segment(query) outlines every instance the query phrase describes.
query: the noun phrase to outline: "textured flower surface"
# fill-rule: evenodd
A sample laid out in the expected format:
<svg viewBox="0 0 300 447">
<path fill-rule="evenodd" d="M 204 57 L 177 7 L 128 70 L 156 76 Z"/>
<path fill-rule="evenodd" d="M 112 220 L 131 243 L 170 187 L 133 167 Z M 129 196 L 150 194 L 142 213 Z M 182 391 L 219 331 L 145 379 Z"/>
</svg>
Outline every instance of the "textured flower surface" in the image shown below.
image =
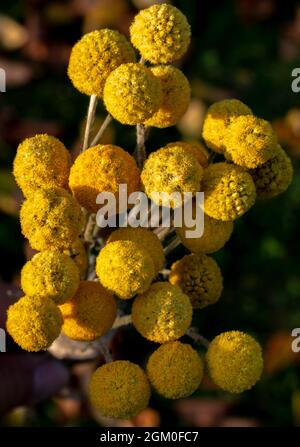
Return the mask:
<svg viewBox="0 0 300 447">
<path fill-rule="evenodd" d="M 153 232 L 148 229 L 140 227 L 134 228 L 129 227 L 127 228 L 121 228 L 111 233 L 107 241 L 107 243 L 119 240 L 128 240 L 136 243 L 149 253 L 154 263 L 155 271 L 156 275 L 161 269 L 165 261 L 165 258 L 162 244 L 157 236 Z"/>
<path fill-rule="evenodd" d="M 41 188 L 56 187 L 67 187 L 71 161 L 70 154 L 63 144 L 55 137 L 44 134 L 40 134 L 33 137 L 26 139 L 18 146 L 17 153 L 15 158 L 13 171 L 16 181 L 26 197 Z"/>
<path fill-rule="evenodd" d="M 166 4 L 154 5 L 141 11 L 135 17 L 130 29 L 131 42 L 140 52 L 144 59 L 155 64 L 163 64 L 171 62 L 178 59 L 184 55 L 189 47 L 191 34 L 190 26 L 185 16 L 174 6 Z"/>
<path fill-rule="evenodd" d="M 256 188 L 258 197 L 265 198 L 270 198 L 278 195 L 287 190 L 292 181 L 293 175 L 293 167 L 290 159 L 282 148 L 278 145 L 276 157 L 272 158 L 262 165 L 254 169 L 249 171 L 253 178 Z"/>
<path fill-rule="evenodd" d="M 9 307 L 7 314 L 7 322 L 6 326 L 8 332 L 15 342 L 23 349 L 27 351 L 33 351 L 47 350 L 60 333 L 63 322 L 63 318 L 59 309 L 50 298 L 37 296 L 30 297 L 25 296 Z"/>
<path fill-rule="evenodd" d="M 82 281 L 79 286 L 72 300 L 60 306 L 61 311 L 64 319 L 64 323 L 62 329 L 65 335 L 74 340 L 87 341 L 91 341 L 106 334 L 112 326 L 116 317 L 117 311 L 117 306 L 112 294 L 105 289 L 100 283 L 93 281 Z"/>
<path fill-rule="evenodd" d="M 175 262 L 171 267 L 171 272 L 169 278 L 171 284 L 177 285 L 184 293 L 188 295 L 191 301 L 193 308 L 202 308 L 215 303 L 219 300 L 223 289 L 223 281 L 221 272 L 218 265 L 214 259 L 204 254 L 192 254 L 185 256 L 181 259 Z"/>
<path fill-rule="evenodd" d="M 21 273 L 21 285 L 25 294 L 29 296 L 34 296 L 38 295 L 50 298 L 57 304 L 61 304 L 72 298 L 78 288 L 79 282 L 79 272 L 78 268 L 72 259 L 65 254 L 58 251 L 47 250 L 37 254 L 23 266 Z"/>
<path fill-rule="evenodd" d="M 93 373 L 89 387 L 89 395 L 92 405 L 105 416 L 109 417 L 127 419 L 134 417 L 142 410 L 147 407 L 150 397 L 150 386 L 146 375 L 142 369 L 137 365 L 128 361 L 123 360 L 119 360 L 104 365 L 99 368 Z"/>
<path fill-rule="evenodd" d="M 158 393 L 166 398 L 173 399 L 178 399 L 187 397 L 194 393 L 200 385 L 203 375 L 203 366 L 201 358 L 195 350 L 189 345 L 175 341 L 161 345 L 150 357 L 147 364 L 147 374 L 151 384 Z"/>
<path fill-rule="evenodd" d="M 145 293 L 138 296 L 133 303 L 132 312 L 132 318 L 133 324 L 139 333 L 144 337 L 152 341 L 159 343 L 163 343 L 175 340 L 181 337 L 191 324 L 192 314 L 192 307 L 188 296 L 181 291 L 178 287 L 166 282 L 158 282 L 153 284 Z"/>
<path fill-rule="evenodd" d="M 136 163 L 133 157 L 120 147 L 113 145 L 98 145 L 88 149 L 80 154 L 75 161 L 71 169 L 69 181 L 69 186 L 79 203 L 90 212 L 98 212 L 99 206 L 96 202 L 97 194 L 104 192 L 110 192 L 114 194 L 118 205 L 119 184 L 127 184 L 128 195 L 135 191 L 139 191 L 140 185 L 140 174 Z"/>
<path fill-rule="evenodd" d="M 74 262 L 78 268 L 80 273 L 80 277 L 83 278 L 85 277 L 87 270 L 88 263 L 87 254 L 83 241 L 79 238 L 77 238 L 70 248 L 65 250 L 64 249 L 64 253 L 68 255 Z"/>
<path fill-rule="evenodd" d="M 138 293 L 141 293 L 148 289 L 155 275 L 154 264 L 150 254 L 140 245 L 134 242 L 127 240 L 117 240 L 106 245 L 100 252 L 97 258 L 96 268 L 96 272 L 102 285 L 122 299 L 129 299 Z"/>
<path fill-rule="evenodd" d="M 179 147 L 194 155 L 196 158 L 199 164 L 205 169 L 208 165 L 209 154 L 207 150 L 204 145 L 200 143 L 194 142 L 176 141 L 178 142 L 172 142 L 167 144 L 166 147 Z"/>
<path fill-rule="evenodd" d="M 232 221 L 240 217 L 254 205 L 256 198 L 256 189 L 251 175 L 242 167 L 224 162 L 220 162 L 211 165 L 205 170 L 202 183 L 204 195 L 204 210 L 206 214 L 218 220 L 227 221 Z"/>
<path fill-rule="evenodd" d="M 20 213 L 21 228 L 24 235 L 29 241 L 31 247 L 37 250 L 58 249 L 62 249 L 69 248 L 78 237 L 82 229 L 84 221 L 82 211 L 76 200 L 67 192 L 61 188 L 51 188 L 49 189 L 38 190 L 23 203 Z"/>
<path fill-rule="evenodd" d="M 230 125 L 226 133 L 225 142 L 226 149 L 235 164 L 249 168 L 254 168 L 266 162 L 270 159 L 276 156 L 278 144 L 277 143 L 277 139 L 271 125 L 268 121 L 249 115 L 247 116 L 240 116 L 231 121 Z"/>
<path fill-rule="evenodd" d="M 184 198 L 182 193 L 189 192 L 193 194 L 200 190 L 200 184 L 203 174 L 203 169 L 194 155 L 178 146 L 164 147 L 150 154 L 144 165 L 141 177 L 145 192 L 156 204 L 175 208 L 181 205 Z M 179 194 L 178 198 L 174 196 L 170 202 L 170 195 L 175 193 Z M 166 196 L 157 197 L 157 193 L 164 193 Z"/>
<path fill-rule="evenodd" d="M 104 92 L 104 103 L 109 113 L 117 120 L 123 124 L 134 125 L 142 123 L 152 116 L 159 108 L 162 98 L 161 84 L 159 79 L 155 76 L 150 69 L 141 64 L 135 63 L 130 63 L 122 65 L 112 72 L 105 83 Z"/>
<path fill-rule="evenodd" d="M 211 105 L 208 110 L 203 125 L 203 137 L 207 146 L 216 152 L 222 153 L 226 152 L 225 139 L 228 127 L 235 117 L 245 115 L 252 115 L 252 112 L 250 108 L 240 101 L 235 99 L 227 99 L 225 100 L 219 101 Z"/>
<path fill-rule="evenodd" d="M 162 66 L 151 67 L 151 70 L 155 77 L 159 79 L 161 85 L 162 99 L 159 108 L 145 123 L 146 125 L 160 128 L 164 128 L 172 126 L 176 124 L 187 110 L 190 100 L 190 94 L 191 94 L 189 82 L 183 73 L 178 69 L 172 66 Z"/>
<path fill-rule="evenodd" d="M 263 369 L 262 351 L 260 346 L 251 336 L 239 331 L 225 332 L 219 335 L 210 343 L 206 356 L 207 365 L 210 376 L 215 383 L 221 388 L 232 393 L 240 393 L 249 389 L 259 380 Z"/>
<path fill-rule="evenodd" d="M 102 97 L 105 82 L 110 73 L 122 64 L 130 62 L 135 62 L 135 56 L 134 51 L 130 44 L 124 36 L 115 30 L 105 29 L 101 29 L 85 34 L 73 47 L 70 57 L 68 69 L 68 74 L 75 88 L 81 92 L 89 96 L 93 94 Z"/>
</svg>

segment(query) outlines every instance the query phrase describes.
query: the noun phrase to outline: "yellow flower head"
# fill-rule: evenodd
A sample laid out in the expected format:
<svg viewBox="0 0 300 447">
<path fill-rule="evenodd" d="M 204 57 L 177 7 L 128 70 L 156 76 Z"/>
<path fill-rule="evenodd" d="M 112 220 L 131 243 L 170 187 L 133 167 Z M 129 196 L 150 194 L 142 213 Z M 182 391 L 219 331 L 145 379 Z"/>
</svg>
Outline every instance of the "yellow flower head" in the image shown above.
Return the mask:
<svg viewBox="0 0 300 447">
<path fill-rule="evenodd" d="M 177 141 L 177 142 L 168 143 L 165 147 L 179 147 L 192 154 L 195 156 L 198 162 L 203 168 L 207 167 L 209 163 L 208 162 L 209 154 L 204 145 L 200 143 L 194 142 Z"/>
<path fill-rule="evenodd" d="M 185 332 L 191 324 L 193 310 L 188 296 L 181 291 L 178 287 L 166 282 L 158 282 L 151 285 L 149 290 L 136 298 L 132 307 L 132 321 L 134 326 L 141 335 L 149 340 L 159 343 L 164 343 L 175 340 L 183 336 Z"/>
<path fill-rule="evenodd" d="M 225 332 L 219 335 L 210 343 L 206 356 L 207 365 L 210 376 L 215 383 L 221 388 L 232 393 L 240 393 L 253 387 L 260 378 L 263 368 L 263 361 L 261 347 L 251 336 L 239 331 Z"/>
<path fill-rule="evenodd" d="M 71 163 L 70 154 L 63 144 L 59 140 L 52 136 L 45 134 L 41 134 L 24 140 L 18 147 L 16 156 L 14 162 L 13 172 L 17 183 L 22 190 L 25 196 L 28 196 L 40 188 L 55 187 L 66 187 L 68 183 L 68 179 Z"/>
<path fill-rule="evenodd" d="M 97 258 L 96 269 L 97 276 L 105 288 L 116 294 L 122 299 L 129 299 L 138 293 L 141 293 L 148 289 L 155 275 L 154 264 L 149 252 L 140 245 L 135 242 L 127 240 L 117 240 L 106 245 L 100 252 Z"/>
<path fill-rule="evenodd" d="M 161 345 L 149 358 L 146 371 L 151 384 L 158 393 L 168 399 L 178 399 L 187 397 L 194 393 L 198 388 L 203 378 L 203 364 L 201 359 L 197 352 L 188 344 L 184 344 L 178 341 L 174 341 Z"/>
<path fill-rule="evenodd" d="M 200 190 L 200 183 L 203 173 L 203 169 L 198 162 L 195 156 L 179 146 L 174 146 L 170 147 L 166 146 L 150 154 L 144 165 L 141 177 L 144 188 L 146 193 L 157 205 L 170 206 L 174 208 L 180 206 L 184 199 L 183 192 L 189 192 L 193 194 Z M 176 193 L 180 194 L 178 198 L 175 196 L 170 202 L 169 197 L 157 197 L 156 193 L 166 193 L 169 195 Z"/>
<path fill-rule="evenodd" d="M 159 272 L 163 266 L 165 259 L 162 244 L 157 236 L 153 232 L 148 229 L 140 227 L 134 228 L 129 227 L 127 228 L 121 228 L 113 232 L 108 238 L 107 243 L 115 241 L 128 240 L 136 243 L 141 246 L 144 250 L 148 252 L 152 259 L 154 263 L 155 271 L 155 275 Z"/>
<path fill-rule="evenodd" d="M 182 244 L 189 250 L 193 253 L 212 253 L 217 251 L 221 249 L 226 243 L 229 240 L 233 230 L 233 226 L 234 226 L 232 221 L 227 221 L 227 222 L 215 219 L 210 217 L 206 214 L 204 214 L 204 225 L 203 232 L 202 236 L 194 238 L 187 237 L 186 234 L 187 231 L 195 231 L 196 226 L 189 228 L 184 225 L 176 228 L 176 232 L 180 239 Z M 195 204 L 193 204 L 193 220 L 196 216 Z"/>
<path fill-rule="evenodd" d="M 218 220 L 227 221 L 232 221 L 242 216 L 248 210 L 252 207 L 256 199 L 256 191 L 254 183 L 250 174 L 241 167 L 223 162 L 210 165 L 204 172 L 202 187 L 204 192 L 204 210 L 206 214 Z"/>
<path fill-rule="evenodd" d="M 123 124 L 134 125 L 142 123 L 152 116 L 159 108 L 162 98 L 161 85 L 159 79 L 153 74 L 149 68 L 137 63 L 131 63 L 122 65 L 112 72 L 105 83 L 104 92 L 104 103 L 109 113 L 117 120 Z"/>
<path fill-rule="evenodd" d="M 266 162 L 276 155 L 277 143 L 277 139 L 270 123 L 257 117 L 248 115 L 249 116 L 239 116 L 232 120 L 226 134 L 225 141 L 226 149 L 235 164 L 248 168 L 254 168 Z"/>
<path fill-rule="evenodd" d="M 218 301 L 221 295 L 223 288 L 223 281 L 221 272 L 218 265 L 214 259 L 204 254 L 190 254 L 175 262 L 171 267 L 171 272 L 169 277 L 169 281 L 180 288 L 183 292 L 189 296 L 193 308 L 203 308 Z"/>
<path fill-rule="evenodd" d="M 276 156 L 260 166 L 249 171 L 253 178 L 256 188 L 258 197 L 265 198 L 270 198 L 278 195 L 288 189 L 293 177 L 293 167 L 290 159 L 282 148 L 278 144 Z"/>
<path fill-rule="evenodd" d="M 58 251 L 47 250 L 37 254 L 29 261 L 25 264 L 21 272 L 21 285 L 25 294 L 29 296 L 34 296 L 38 295 L 44 297 L 51 298 L 57 304 L 61 304 L 72 298 L 76 291 L 79 284 L 79 271 L 77 267 L 70 257 Z"/>
<path fill-rule="evenodd" d="M 235 99 L 228 99 L 219 101 L 211 105 L 208 110 L 203 125 L 203 137 L 207 146 L 216 152 L 222 153 L 226 151 L 225 142 L 225 138 L 228 127 L 234 118 L 243 115 L 252 115 L 252 112 L 250 108 L 240 101 Z"/>
<path fill-rule="evenodd" d="M 81 281 L 79 286 L 72 300 L 60 306 L 61 311 L 64 319 L 64 323 L 62 329 L 65 335 L 74 340 L 85 341 L 91 341 L 106 334 L 111 328 L 116 317 L 117 311 L 116 301 L 113 297 L 100 283 L 93 281 Z"/>
<path fill-rule="evenodd" d="M 140 185 L 140 174 L 134 158 L 120 147 L 112 145 L 97 145 L 81 153 L 75 161 L 71 169 L 69 181 L 70 188 L 80 204 L 89 211 L 93 212 L 97 212 L 99 207 L 96 202 L 97 195 L 102 192 L 112 192 L 115 196 L 118 202 L 119 184 L 127 184 L 128 195 L 135 191 L 139 191 Z"/>
<path fill-rule="evenodd" d="M 47 350 L 53 342 L 59 335 L 62 327 L 63 319 L 59 308 L 55 305 L 51 299 L 44 297 L 37 296 L 32 297 L 24 296 L 17 302 L 9 307 L 7 314 L 7 321 L 6 326 L 8 332 L 15 342 L 23 349 L 27 351 L 34 351 Z"/>
<path fill-rule="evenodd" d="M 185 16 L 174 6 L 166 4 L 154 5 L 139 12 L 135 17 L 130 29 L 131 41 L 134 46 L 138 49 L 145 60 L 155 64 L 163 64 L 171 62 L 178 59 L 184 55 L 189 47 L 191 35 L 190 26 Z"/>
<path fill-rule="evenodd" d="M 93 374 L 89 386 L 89 396 L 92 404 L 102 415 L 113 418 L 129 419 L 136 416 L 142 410 L 147 407 L 150 397 L 150 386 L 146 375 L 142 369 L 137 365 L 128 361 L 123 360 L 119 360 L 104 365 L 97 369 Z"/>
<path fill-rule="evenodd" d="M 104 85 L 107 78 L 112 71 L 122 64 L 135 61 L 135 56 L 134 51 L 130 44 L 124 36 L 115 30 L 105 29 L 101 29 L 85 34 L 80 41 L 75 44 L 71 52 L 68 69 L 68 74 L 75 88 L 86 95 L 90 95 L 94 94 L 101 98 L 103 94 Z"/>
<path fill-rule="evenodd" d="M 84 278 L 86 274 L 87 270 L 88 263 L 87 254 L 85 247 L 81 239 L 77 238 L 70 248 L 65 250 L 64 249 L 64 253 L 70 257 L 74 262 L 79 270 L 80 274 L 80 278 Z"/>
<path fill-rule="evenodd" d="M 20 219 L 22 231 L 32 247 L 37 250 L 62 249 L 70 247 L 79 235 L 83 226 L 84 220 L 81 208 L 73 197 L 66 191 L 60 188 L 50 188 L 48 189 L 38 190 L 23 203 L 20 213 Z"/>
<path fill-rule="evenodd" d="M 152 67 L 151 70 L 155 77 L 158 78 L 161 84 L 162 98 L 159 109 L 144 123 L 148 126 L 163 128 L 174 126 L 180 119 L 187 110 L 190 100 L 190 86 L 188 80 L 180 70 L 172 66 L 161 66 Z"/>
</svg>

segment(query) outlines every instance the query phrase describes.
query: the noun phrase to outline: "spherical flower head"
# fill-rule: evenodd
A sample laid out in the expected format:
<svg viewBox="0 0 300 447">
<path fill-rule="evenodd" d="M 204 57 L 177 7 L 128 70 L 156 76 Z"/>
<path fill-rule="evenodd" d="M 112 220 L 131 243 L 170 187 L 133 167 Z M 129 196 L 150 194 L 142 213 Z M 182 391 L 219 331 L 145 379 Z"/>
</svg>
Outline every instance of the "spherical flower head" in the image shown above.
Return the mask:
<svg viewBox="0 0 300 447">
<path fill-rule="evenodd" d="M 60 333 L 63 321 L 61 313 L 59 309 L 50 298 L 35 296 L 30 297 L 25 296 L 9 307 L 7 314 L 7 321 L 6 326 L 8 332 L 15 342 L 24 350 L 34 352 L 42 350 L 47 350 Z"/>
<path fill-rule="evenodd" d="M 111 293 L 106 290 L 100 283 L 93 281 L 81 281 L 79 286 L 72 300 L 60 306 L 61 311 L 64 319 L 62 330 L 65 335 L 74 340 L 85 341 L 92 341 L 104 335 L 111 329 L 116 317 L 117 311 L 116 301 Z"/>
<path fill-rule="evenodd" d="M 175 262 L 171 267 L 171 272 L 169 278 L 170 283 L 179 287 L 183 292 L 189 296 L 193 308 L 203 308 L 209 305 L 216 303 L 219 299 L 222 293 L 223 287 L 223 280 L 220 268 L 214 259 L 204 254 L 190 254 Z"/>
<path fill-rule="evenodd" d="M 187 110 L 190 100 L 190 96 L 191 94 L 189 82 L 183 73 L 178 69 L 172 66 L 165 66 L 164 65 L 150 68 L 155 77 L 160 81 L 162 94 L 162 99 L 159 108 L 145 123 L 148 126 L 163 128 L 173 126 L 177 123 Z"/>
<path fill-rule="evenodd" d="M 97 258 L 96 267 L 96 273 L 104 287 L 116 294 L 120 298 L 125 300 L 131 298 L 138 293 L 141 293 L 148 289 L 155 275 L 154 263 L 148 251 L 136 243 L 128 240 L 119 240 L 107 244 L 100 252 Z"/>
<path fill-rule="evenodd" d="M 195 156 L 199 164 L 205 169 L 208 165 L 209 154 L 207 150 L 204 146 L 204 145 L 200 143 L 194 142 L 176 141 L 178 142 L 167 143 L 166 147 L 179 147 Z"/>
<path fill-rule="evenodd" d="M 225 139 L 228 127 L 235 117 L 247 115 L 245 116 L 252 115 L 252 112 L 250 108 L 240 101 L 235 99 L 228 99 L 219 101 L 211 105 L 208 109 L 204 122 L 202 135 L 208 147 L 215 151 L 215 152 L 222 153 L 226 152 Z"/>
<path fill-rule="evenodd" d="M 203 378 L 203 364 L 201 359 L 197 352 L 188 344 L 184 344 L 178 341 L 162 344 L 150 357 L 148 361 L 146 371 L 151 384 L 156 391 L 165 398 L 172 399 L 178 399 L 187 397 L 194 393 L 198 388 Z"/>
<path fill-rule="evenodd" d="M 191 323 L 193 310 L 188 296 L 181 291 L 178 287 L 166 282 L 158 282 L 151 285 L 148 291 L 138 296 L 135 300 L 132 307 L 132 322 L 138 332 L 147 339 L 159 343 L 164 343 L 175 340 L 184 335 Z"/>
<path fill-rule="evenodd" d="M 70 154 L 63 144 L 57 138 L 45 134 L 41 134 L 24 140 L 18 147 L 16 156 L 14 162 L 13 172 L 17 183 L 26 197 L 27 197 L 40 188 L 56 187 L 67 187 L 71 161 Z"/>
<path fill-rule="evenodd" d="M 187 232 L 196 230 L 196 225 L 192 228 L 184 225 L 176 228 L 176 232 L 184 246 L 193 253 L 213 253 L 221 249 L 226 243 L 229 240 L 233 230 L 234 225 L 232 221 L 226 221 L 217 220 L 208 216 L 204 212 L 203 233 L 200 237 L 187 237 Z M 196 205 L 193 203 L 193 219 L 196 219 Z"/>
<path fill-rule="evenodd" d="M 218 220 L 227 221 L 232 221 L 240 217 L 254 205 L 256 198 L 256 189 L 251 175 L 242 167 L 224 162 L 212 164 L 204 171 L 203 181 L 202 185 L 204 194 L 204 210 L 206 214 Z"/>
<path fill-rule="evenodd" d="M 137 365 L 128 361 L 122 360 L 118 360 L 104 365 L 99 368 L 93 373 L 89 386 L 89 397 L 92 404 L 101 414 L 107 417 L 115 418 L 128 419 L 136 416 L 142 410 L 148 406 L 150 395 L 150 386 L 146 375 L 142 369 Z"/>
<path fill-rule="evenodd" d="M 134 228 L 129 227 L 127 228 L 121 228 L 111 233 L 106 243 L 117 241 L 128 240 L 136 243 L 141 246 L 144 250 L 148 252 L 151 257 L 153 261 L 156 275 L 161 270 L 165 261 L 165 258 L 162 244 L 156 234 L 148 229 L 140 227 Z"/>
<path fill-rule="evenodd" d="M 140 52 L 144 59 L 154 64 L 165 64 L 178 59 L 184 55 L 189 47 L 191 36 L 190 26 L 185 16 L 174 6 L 166 4 L 154 5 L 139 12 L 135 17 L 130 29 L 131 42 Z"/>
<path fill-rule="evenodd" d="M 232 120 L 229 127 L 228 127 L 225 139 L 226 149 L 235 164 L 251 169 L 261 165 L 276 155 L 277 143 L 277 139 L 270 123 L 262 119 L 250 115 L 248 116 L 239 116 Z"/>
<path fill-rule="evenodd" d="M 239 331 L 229 331 L 218 335 L 210 344 L 206 356 L 206 360 L 210 376 L 217 385 L 224 390 L 233 393 L 240 393 L 251 388 L 256 384 L 260 377 L 263 369 L 263 364 L 262 351 L 260 346 L 251 336 Z"/>
<path fill-rule="evenodd" d="M 293 167 L 290 159 L 282 148 L 278 144 L 276 152 L 276 156 L 260 166 L 249 171 L 254 181 L 256 188 L 258 197 L 265 198 L 271 198 L 276 196 L 287 190 L 293 178 Z"/>
<path fill-rule="evenodd" d="M 65 254 L 58 251 L 47 250 L 37 254 L 23 266 L 21 273 L 21 285 L 25 294 L 29 296 L 34 296 L 38 295 L 42 297 L 46 297 L 51 299 L 57 304 L 61 304 L 72 298 L 78 288 L 79 282 L 79 271 L 72 259 Z"/>
<path fill-rule="evenodd" d="M 80 276 L 80 278 L 84 278 L 86 274 L 88 265 L 87 253 L 84 244 L 80 238 L 77 238 L 70 248 L 64 250 L 64 253 L 70 257 L 72 259 L 79 270 Z"/>
<path fill-rule="evenodd" d="M 203 168 L 198 162 L 195 156 L 178 146 L 164 147 L 150 154 L 144 165 L 141 178 L 144 189 L 148 197 L 158 205 L 175 208 L 181 206 L 184 200 L 183 192 L 188 192 L 194 194 L 200 190 L 200 184 L 203 174 Z M 171 194 L 174 194 L 173 198 L 169 198 Z"/>
<path fill-rule="evenodd" d="M 69 185 L 74 195 L 80 204 L 89 211 L 96 213 L 99 207 L 96 202 L 98 194 L 104 192 L 110 192 L 114 194 L 116 198 L 116 203 L 118 206 L 119 188 L 119 184 L 126 184 L 128 195 L 135 191 L 139 191 L 140 185 L 140 175 L 139 170 L 133 157 L 121 148 L 113 145 L 97 145 L 81 153 L 76 159 L 71 169 L 69 181 Z"/>
<path fill-rule="evenodd" d="M 112 72 L 105 83 L 104 92 L 104 103 L 109 113 L 117 120 L 123 124 L 134 125 L 142 123 L 152 116 L 158 109 L 162 99 L 161 84 L 158 78 L 156 78 L 150 69 L 141 64 L 135 63 L 130 63 L 122 65 Z"/>
<path fill-rule="evenodd" d="M 68 75 L 76 89 L 89 96 L 93 94 L 101 98 L 103 94 L 104 85 L 108 76 L 113 71 L 122 64 L 130 62 L 135 62 L 135 56 L 134 51 L 130 44 L 125 37 L 117 31 L 108 29 L 101 29 L 85 34 L 73 47 L 70 57 L 68 69 Z"/>
<path fill-rule="evenodd" d="M 22 231 L 24 235 L 29 241 L 31 247 L 37 250 L 58 249 L 62 249 L 70 247 L 80 234 L 84 221 L 82 211 L 76 200 L 67 192 L 63 189 L 59 188 L 50 188 L 48 189 L 38 190 L 28 198 L 23 204 L 20 213 L 20 219 Z"/>
</svg>

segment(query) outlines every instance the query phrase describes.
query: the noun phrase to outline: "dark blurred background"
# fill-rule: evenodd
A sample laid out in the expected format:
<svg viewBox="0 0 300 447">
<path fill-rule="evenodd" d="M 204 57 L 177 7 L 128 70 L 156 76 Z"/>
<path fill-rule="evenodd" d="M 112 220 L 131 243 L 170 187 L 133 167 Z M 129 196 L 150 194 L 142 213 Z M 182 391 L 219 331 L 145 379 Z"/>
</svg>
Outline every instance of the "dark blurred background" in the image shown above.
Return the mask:
<svg viewBox="0 0 300 447">
<path fill-rule="evenodd" d="M 265 374 L 254 389 L 240 396 L 230 396 L 217 390 L 206 378 L 200 391 L 193 398 L 177 402 L 167 402 L 154 397 L 148 410 L 132 421 L 122 421 L 120 425 L 131 425 L 262 426 L 300 426 L 300 358 L 291 351 L 291 330 L 300 326 L 300 232 L 300 95 L 291 91 L 292 69 L 300 66 L 300 2 L 289 0 L 235 0 L 223 2 L 204 0 L 180 0 L 171 2 L 186 14 L 192 27 L 193 37 L 190 51 L 178 64 L 189 78 L 192 86 L 192 100 L 188 111 L 177 127 L 153 131 L 147 144 L 149 151 L 159 148 L 168 142 L 180 139 L 200 139 L 203 116 L 211 102 L 234 96 L 247 103 L 256 114 L 272 122 L 282 145 L 292 157 L 295 173 L 293 184 L 283 196 L 259 203 L 244 217 L 236 223 L 232 239 L 215 257 L 220 264 L 224 278 L 224 293 L 219 303 L 196 313 L 195 322 L 204 336 L 211 338 L 225 330 L 240 329 L 253 334 L 263 345 L 265 353 Z M 19 285 L 19 271 L 31 252 L 20 231 L 18 213 L 22 197 L 15 184 L 11 172 L 13 159 L 19 142 L 37 133 L 45 132 L 59 137 L 75 155 L 80 145 L 88 99 L 73 88 L 65 73 L 71 47 L 83 33 L 102 27 L 112 27 L 128 35 L 128 26 L 137 10 L 158 2 L 147 0 L 76 0 L 62 1 L 16 0 L 12 2 L 0 2 L 0 66 L 7 72 L 7 93 L 0 93 L 0 293 L 4 294 L 7 289 Z M 94 365 L 77 363 L 73 367 L 77 382 L 72 393 L 55 397 L 31 409 L 19 408 L 2 419 L 1 425 L 92 425 L 106 422 L 88 410 L 80 387 Z M 135 144 L 134 128 L 113 123 L 105 133 L 104 142 L 113 142 L 132 152 Z M 144 344 L 136 339 L 133 329 L 118 334 L 118 348 L 121 356 L 139 360 Z M 181 246 L 170 258 L 169 262 L 185 253 Z M 96 126 L 106 116 L 100 105 Z"/>
</svg>

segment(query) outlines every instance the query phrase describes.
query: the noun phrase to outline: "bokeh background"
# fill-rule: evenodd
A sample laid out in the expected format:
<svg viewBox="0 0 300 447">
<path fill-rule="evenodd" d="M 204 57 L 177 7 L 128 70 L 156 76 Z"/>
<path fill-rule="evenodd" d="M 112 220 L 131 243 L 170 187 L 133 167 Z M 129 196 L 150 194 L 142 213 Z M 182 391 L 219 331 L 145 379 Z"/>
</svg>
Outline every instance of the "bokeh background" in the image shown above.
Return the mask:
<svg viewBox="0 0 300 447">
<path fill-rule="evenodd" d="M 292 157 L 295 173 L 293 184 L 282 196 L 256 205 L 247 215 L 236 223 L 232 239 L 215 257 L 220 264 L 224 277 L 224 293 L 219 303 L 199 311 L 194 319 L 201 333 L 209 339 L 225 330 L 240 329 L 254 335 L 263 344 L 265 356 L 265 371 L 262 379 L 254 389 L 240 396 L 231 396 L 216 389 L 208 379 L 193 398 L 171 403 L 155 397 L 151 400 L 150 407 L 133 421 L 116 421 L 116 425 L 139 426 L 193 425 L 198 426 L 300 426 L 300 357 L 291 351 L 291 330 L 300 326 L 300 233 L 300 95 L 291 91 L 292 69 L 300 66 L 300 2 L 289 0 L 234 0 L 223 2 L 204 0 L 174 0 L 173 4 L 185 12 L 192 27 L 193 39 L 189 52 L 178 64 L 189 78 L 192 86 L 192 100 L 188 111 L 177 127 L 153 131 L 147 144 L 149 151 L 157 149 L 166 143 L 180 139 L 200 139 L 203 116 L 211 102 L 235 96 L 248 104 L 256 114 L 272 122 L 281 143 Z M 46 132 L 61 138 L 75 156 L 80 146 L 88 98 L 76 91 L 67 78 L 66 71 L 70 49 L 83 33 L 102 27 L 112 27 L 128 35 L 128 26 L 137 10 L 157 2 L 149 0 L 72 0 L 66 1 L 16 0 L 12 2 L 0 2 L 0 66 L 7 72 L 7 93 L 0 93 L 0 295 L 4 295 L 8 289 L 19 286 L 20 267 L 32 254 L 20 231 L 18 215 L 22 197 L 15 184 L 11 172 L 14 155 L 20 141 L 37 133 Z M 30 408 L 19 408 L 2 417 L 1 425 L 81 425 L 112 424 L 91 411 L 85 397 L 86 379 L 96 363 L 68 363 L 74 381 L 68 391 Z M 143 352 L 148 349 L 131 328 L 117 334 L 113 348 L 117 357 L 132 359 L 140 363 L 144 361 Z M 132 152 L 135 145 L 134 128 L 113 123 L 104 136 L 104 141 L 113 142 Z M 100 105 L 95 130 L 106 115 Z M 169 260 L 184 254 L 183 248 L 179 247 Z"/>
</svg>

